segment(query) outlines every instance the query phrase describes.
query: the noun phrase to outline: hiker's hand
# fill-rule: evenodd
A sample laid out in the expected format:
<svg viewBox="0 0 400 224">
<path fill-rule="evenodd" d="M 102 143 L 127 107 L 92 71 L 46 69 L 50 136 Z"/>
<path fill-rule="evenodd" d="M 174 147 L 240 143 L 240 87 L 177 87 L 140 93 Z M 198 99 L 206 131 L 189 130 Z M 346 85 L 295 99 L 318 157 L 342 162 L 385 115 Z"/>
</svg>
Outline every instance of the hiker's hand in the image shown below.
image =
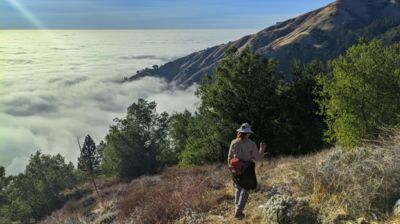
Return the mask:
<svg viewBox="0 0 400 224">
<path fill-rule="evenodd" d="M 260 144 L 260 149 L 262 149 L 262 152 L 265 153 L 266 151 L 267 146 L 266 143 L 262 142 Z"/>
</svg>

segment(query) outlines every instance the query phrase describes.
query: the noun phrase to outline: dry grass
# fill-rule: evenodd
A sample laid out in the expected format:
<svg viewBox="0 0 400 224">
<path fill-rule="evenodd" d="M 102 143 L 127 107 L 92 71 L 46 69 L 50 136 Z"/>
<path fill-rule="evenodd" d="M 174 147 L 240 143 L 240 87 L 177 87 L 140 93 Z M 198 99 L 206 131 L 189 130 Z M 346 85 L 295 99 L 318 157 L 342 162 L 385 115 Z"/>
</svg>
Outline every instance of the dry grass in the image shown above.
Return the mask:
<svg viewBox="0 0 400 224">
<path fill-rule="evenodd" d="M 120 212 L 119 220 L 122 222 L 127 219 L 132 223 L 167 223 L 178 219 L 190 213 L 204 213 L 215 207 L 227 198 L 227 195 L 218 190 L 224 188 L 228 178 L 227 172 L 224 168 L 215 166 L 209 166 L 207 167 L 197 167 L 185 169 L 171 168 L 167 170 L 160 176 L 144 177 L 137 180 L 130 184 L 127 195 L 117 206 Z"/>
<path fill-rule="evenodd" d="M 352 150 L 344 149 L 338 147 L 311 155 L 297 158 L 289 157 L 274 159 L 265 163 L 264 167 L 259 168 L 258 172 L 261 179 L 261 187 L 267 191 L 274 185 L 285 185 L 290 186 L 293 196 L 299 197 L 306 196 L 310 196 L 310 203 L 312 207 L 319 209 L 321 218 L 327 220 L 332 220 L 339 215 L 346 217 L 353 218 L 365 217 L 368 219 L 385 219 L 391 212 L 392 206 L 400 197 L 400 132 L 396 131 L 392 131 L 392 135 L 382 138 L 378 141 L 366 144 L 362 147 L 357 148 Z M 392 222 L 398 222 L 398 218 Z"/>
<path fill-rule="evenodd" d="M 146 176 L 136 179 L 129 183 L 124 183 L 111 180 L 97 180 L 99 188 L 104 199 L 104 203 L 100 203 L 100 201 L 93 192 L 84 189 L 92 187 L 88 184 L 82 185 L 80 191 L 88 192 L 85 196 L 71 200 L 61 209 L 40 223 L 46 224 L 61 223 L 65 224 L 86 223 L 100 223 L 99 218 L 110 213 L 117 210 L 118 214 L 115 218 L 116 223 L 168 223 L 185 218 L 191 218 L 198 214 L 202 216 L 207 212 L 218 207 L 226 201 L 233 201 L 233 197 L 225 191 L 226 185 L 229 181 L 229 173 L 226 167 L 221 165 L 209 165 L 211 166 L 195 167 L 186 169 L 176 168 L 170 168 L 164 171 L 161 175 L 153 176 Z"/>
<path fill-rule="evenodd" d="M 338 147 L 302 157 L 288 157 L 276 158 L 264 161 L 264 165 L 257 167 L 259 189 L 250 195 L 250 199 L 245 211 L 247 217 L 239 223 L 263 223 L 263 215 L 260 206 L 266 203 L 269 191 L 276 185 L 289 186 L 292 196 L 297 197 L 309 196 L 311 207 L 318 209 L 321 219 L 330 224 L 338 216 L 356 219 L 362 217 L 372 221 L 376 218 L 383 221 L 375 221 L 370 223 L 379 223 L 400 224 L 400 218 L 391 216 L 391 210 L 396 200 L 400 198 L 400 132 L 396 133 L 377 142 L 371 143 L 353 150 L 342 149 Z M 113 181 L 104 181 L 99 183 L 101 191 L 105 198 L 105 206 L 101 207 L 98 203 L 88 207 L 81 205 L 91 197 L 96 198 L 94 194 L 88 195 L 78 200 L 71 201 L 62 209 L 49 218 L 43 223 L 93 223 L 92 214 L 96 217 L 111 211 L 118 211 L 116 223 L 196 223 L 237 223 L 233 216 L 233 204 L 234 190 L 230 176 L 225 166 L 219 165 L 201 166 L 187 169 L 171 168 L 156 176 L 144 177 L 135 180 L 130 183 L 120 183 Z"/>
<path fill-rule="evenodd" d="M 318 170 L 314 175 L 314 190 L 313 195 L 316 200 L 315 203 L 326 209 L 331 215 L 334 209 L 341 210 L 353 217 L 367 216 L 372 217 L 384 217 L 386 213 L 390 213 L 393 205 L 400 197 L 400 134 L 396 132 L 396 135 L 382 139 L 378 142 L 351 150 L 342 149 L 338 148 L 329 153 L 318 165 Z"/>
</svg>

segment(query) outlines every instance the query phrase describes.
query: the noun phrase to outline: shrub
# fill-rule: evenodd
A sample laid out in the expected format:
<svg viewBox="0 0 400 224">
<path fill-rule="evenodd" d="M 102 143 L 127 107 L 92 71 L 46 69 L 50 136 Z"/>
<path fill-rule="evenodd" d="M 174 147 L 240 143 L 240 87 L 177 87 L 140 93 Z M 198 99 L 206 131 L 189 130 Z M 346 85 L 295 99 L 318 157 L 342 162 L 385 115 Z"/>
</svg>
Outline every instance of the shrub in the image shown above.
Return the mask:
<svg viewBox="0 0 400 224">
<path fill-rule="evenodd" d="M 352 147 L 361 145 L 363 139 L 369 139 L 377 136 L 380 127 L 385 126 L 392 127 L 400 122 L 400 116 L 398 116 L 400 104 L 400 71 L 399 67 L 400 59 L 400 44 L 396 44 L 389 46 L 384 45 L 382 41 L 376 40 L 369 42 L 362 42 L 350 48 L 344 55 L 333 61 L 332 66 L 333 76 L 330 80 L 326 75 L 319 80 L 323 87 L 321 93 L 324 99 L 320 101 L 321 108 L 326 115 L 326 121 L 328 128 L 326 135 L 327 139 L 332 142 L 336 142 L 344 146 Z"/>
<path fill-rule="evenodd" d="M 287 223 L 288 224 L 308 224 L 306 223 L 313 224 L 318 223 L 317 220 L 315 211 L 311 208 L 310 208 L 308 204 L 308 200 L 304 198 L 298 199 L 292 197 L 288 195 L 277 194 L 271 197 L 267 202 L 264 209 L 264 218 L 268 223 L 273 224 Z"/>
<path fill-rule="evenodd" d="M 319 168 L 314 175 L 315 190 L 314 195 L 325 195 L 325 199 L 322 199 L 319 203 L 330 201 L 329 206 L 331 210 L 335 207 L 345 208 L 347 213 L 354 217 L 366 214 L 384 215 L 386 213 L 390 212 L 395 202 L 399 199 L 400 193 L 400 132 L 395 133 L 397 134 L 385 138 L 377 142 L 350 150 L 345 150 L 340 148 L 336 149 L 329 153 L 325 159 L 319 164 Z"/>
</svg>

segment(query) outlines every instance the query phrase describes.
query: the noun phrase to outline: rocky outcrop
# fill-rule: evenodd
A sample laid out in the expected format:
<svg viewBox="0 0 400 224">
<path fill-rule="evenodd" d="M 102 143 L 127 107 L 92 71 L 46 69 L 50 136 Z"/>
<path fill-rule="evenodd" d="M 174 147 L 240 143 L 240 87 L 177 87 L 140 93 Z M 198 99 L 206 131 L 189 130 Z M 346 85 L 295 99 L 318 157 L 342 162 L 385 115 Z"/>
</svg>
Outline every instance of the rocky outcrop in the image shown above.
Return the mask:
<svg viewBox="0 0 400 224">
<path fill-rule="evenodd" d="M 362 36 L 373 37 L 378 37 L 392 31 L 400 25 L 400 4 L 398 0 L 339 0 L 324 7 L 289 20 L 282 22 L 251 35 L 246 36 L 241 39 L 193 53 L 187 56 L 167 63 L 154 69 L 146 69 L 131 77 L 130 80 L 135 80 L 145 76 L 153 76 L 160 77 L 187 86 L 195 82 L 199 82 L 205 74 L 210 73 L 218 61 L 222 59 L 226 50 L 231 47 L 235 47 L 241 50 L 247 47 L 264 56 L 278 59 L 282 70 L 288 70 L 290 64 L 292 60 L 297 59 L 303 62 L 309 61 L 315 58 L 322 60 L 328 60 L 335 57 L 357 41 L 358 37 Z M 382 20 L 384 24 L 375 24 Z M 396 34 L 396 38 L 400 37 L 400 34 Z"/>
</svg>

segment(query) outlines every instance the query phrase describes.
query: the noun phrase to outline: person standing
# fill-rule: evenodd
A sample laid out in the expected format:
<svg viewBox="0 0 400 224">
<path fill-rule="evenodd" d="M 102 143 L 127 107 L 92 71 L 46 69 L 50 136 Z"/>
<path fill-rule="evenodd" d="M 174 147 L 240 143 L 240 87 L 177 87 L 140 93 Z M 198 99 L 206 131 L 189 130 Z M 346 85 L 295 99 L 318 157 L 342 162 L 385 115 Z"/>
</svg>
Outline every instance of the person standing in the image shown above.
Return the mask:
<svg viewBox="0 0 400 224">
<path fill-rule="evenodd" d="M 244 218 L 244 214 L 243 211 L 246 205 L 249 195 L 249 191 L 256 189 L 257 185 L 257 180 L 255 170 L 255 162 L 263 159 L 266 148 L 266 143 L 260 143 L 260 149 L 257 149 L 257 145 L 253 141 L 249 139 L 250 134 L 253 134 L 251 127 L 248 123 L 244 123 L 237 131 L 237 138 L 232 141 L 230 145 L 228 156 L 228 165 L 232 171 L 232 178 L 236 189 L 235 196 L 235 218 L 240 219 Z"/>
</svg>

